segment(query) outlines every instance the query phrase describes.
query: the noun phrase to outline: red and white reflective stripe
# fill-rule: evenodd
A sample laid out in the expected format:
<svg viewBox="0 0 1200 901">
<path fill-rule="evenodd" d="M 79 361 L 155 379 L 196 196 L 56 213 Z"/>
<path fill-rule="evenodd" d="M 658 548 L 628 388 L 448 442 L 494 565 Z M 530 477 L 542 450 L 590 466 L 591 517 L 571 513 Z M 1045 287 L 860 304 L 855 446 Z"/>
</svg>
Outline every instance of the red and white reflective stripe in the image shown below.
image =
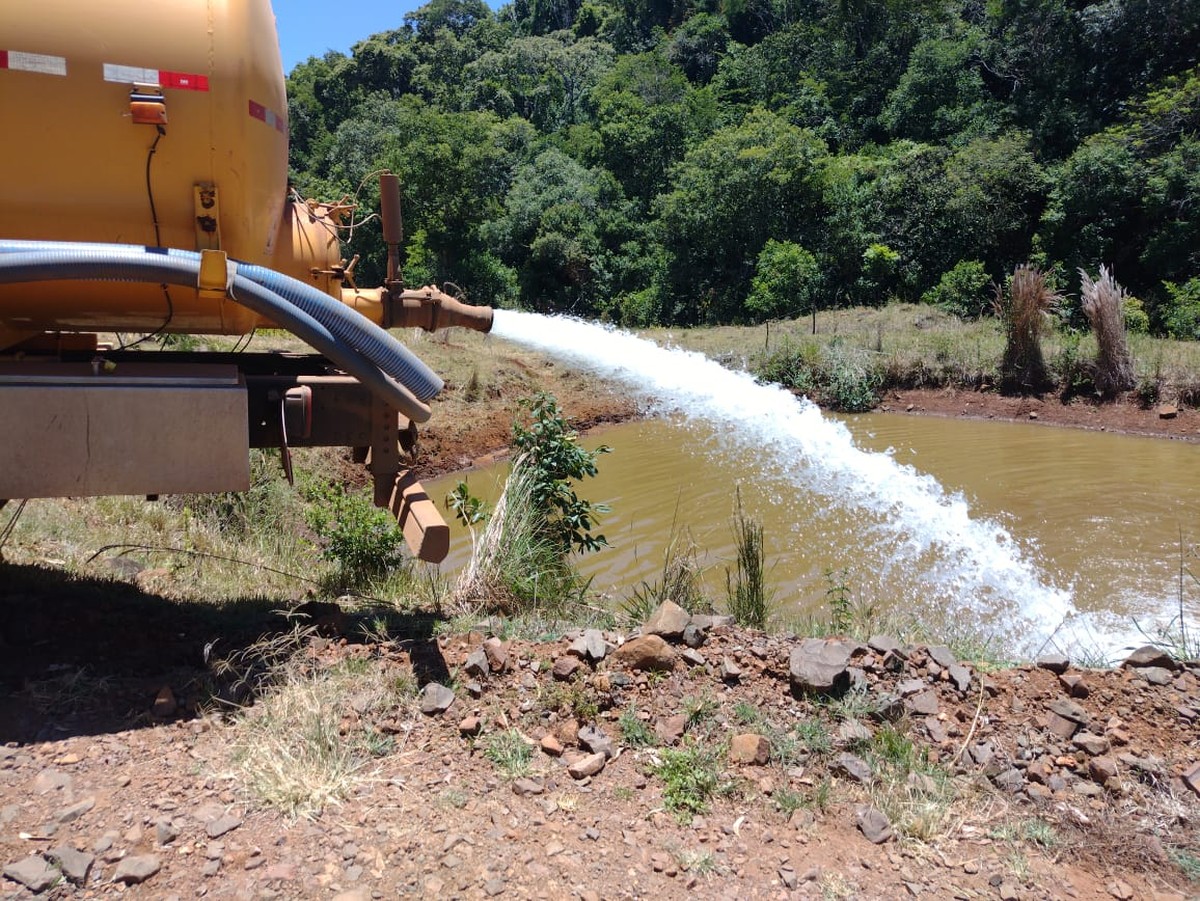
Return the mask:
<svg viewBox="0 0 1200 901">
<path fill-rule="evenodd" d="M 209 81 L 207 76 L 201 74 L 127 66 L 106 63 L 103 67 L 105 81 L 127 84 L 139 84 L 158 85 L 162 87 L 205 92 L 209 90 Z"/>
<path fill-rule="evenodd" d="M 286 119 L 267 107 L 252 100 L 249 100 L 249 114 L 250 116 L 271 126 L 281 133 L 286 133 L 287 127 Z"/>
<path fill-rule="evenodd" d="M 0 69 L 31 72 L 50 75 L 65 76 L 67 72 L 67 62 L 65 57 L 8 50 L 0 50 Z"/>
</svg>

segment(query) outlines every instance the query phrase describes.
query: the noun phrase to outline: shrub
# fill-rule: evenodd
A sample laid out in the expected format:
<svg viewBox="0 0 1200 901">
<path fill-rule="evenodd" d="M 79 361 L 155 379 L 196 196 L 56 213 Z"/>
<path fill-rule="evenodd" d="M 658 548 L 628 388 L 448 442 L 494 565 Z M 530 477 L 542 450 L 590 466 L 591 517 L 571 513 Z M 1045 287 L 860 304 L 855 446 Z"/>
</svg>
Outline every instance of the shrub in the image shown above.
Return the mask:
<svg viewBox="0 0 1200 901">
<path fill-rule="evenodd" d="M 794 342 L 787 338 L 771 352 L 761 358 L 756 368 L 759 377 L 814 398 L 830 408 L 846 412 L 867 412 L 878 404 L 878 394 L 884 382 L 884 369 L 868 350 L 849 345 L 836 336 L 829 344 L 823 346 L 811 341 Z"/>
<path fill-rule="evenodd" d="M 936 306 L 963 319 L 977 319 L 987 306 L 987 288 L 991 281 L 982 262 L 972 260 L 959 262 L 950 270 L 943 274 L 938 284 L 922 295 L 922 302 Z"/>
<path fill-rule="evenodd" d="M 1095 389 L 1092 374 L 1092 367 L 1080 359 L 1081 332 L 1068 329 L 1062 333 L 1059 352 L 1053 363 L 1053 369 L 1059 383 L 1059 391 L 1064 402 L 1074 396 L 1088 393 Z"/>
<path fill-rule="evenodd" d="M 822 353 L 819 345 L 809 341 L 794 342 L 786 335 L 782 342 L 760 360 L 756 368 L 759 378 L 808 395 L 814 394 L 817 384 L 817 374 L 820 370 Z"/>
<path fill-rule="evenodd" d="M 668 748 L 659 752 L 661 762 L 655 769 L 655 774 L 663 780 L 663 801 L 665 807 L 675 813 L 681 821 L 689 822 L 694 815 L 707 812 L 710 799 L 721 789 L 720 764 L 717 754 L 713 751 L 697 745 L 689 745 L 677 750 Z"/>
<path fill-rule="evenodd" d="M 821 392 L 821 400 L 831 408 L 849 413 L 868 412 L 878 404 L 878 393 L 883 383 L 883 372 L 866 350 L 847 345 L 835 339 L 826 347 L 824 364 L 825 368 L 824 382 Z"/>
<path fill-rule="evenodd" d="M 629 626 L 638 626 L 645 622 L 660 604 L 669 599 L 691 613 L 712 613 L 712 606 L 704 596 L 702 582 L 702 569 L 698 560 L 698 547 L 689 534 L 681 535 L 673 530 L 665 552 L 660 579 L 653 582 L 644 580 L 620 606 L 623 617 Z"/>
<path fill-rule="evenodd" d="M 565 554 L 572 550 L 593 551 L 607 544 L 603 534 L 592 534 L 596 516 L 609 511 L 606 505 L 592 503 L 579 497 L 570 483 L 597 474 L 596 458 L 612 449 L 603 445 L 590 452 L 578 445 L 576 432 L 568 426 L 553 396 L 543 391 L 520 403 L 529 411 L 529 423 L 514 422 L 513 446 L 521 453 L 520 459 L 532 476 L 530 499 L 543 518 L 543 525 L 539 529 L 561 545 Z"/>
<path fill-rule="evenodd" d="M 885 244 L 873 243 L 863 252 L 861 273 L 856 286 L 858 294 L 864 303 L 881 306 L 888 300 L 895 287 L 900 258 L 900 254 Z"/>
<path fill-rule="evenodd" d="M 403 534 L 396 521 L 389 512 L 375 507 L 365 492 L 347 493 L 342 487 L 326 487 L 310 489 L 310 500 L 314 501 L 307 514 L 309 524 L 322 543 L 321 557 L 338 564 L 341 587 L 357 585 L 372 577 L 382 575 L 403 562 L 402 552 Z"/>
<path fill-rule="evenodd" d="M 565 601 L 582 593 L 585 584 L 570 564 L 561 544 L 545 532 L 543 515 L 533 500 L 535 474 L 521 457 L 515 463 L 481 537 L 473 540 L 471 559 L 459 576 L 452 593 L 452 606 L 463 611 L 485 608 L 494 612 L 513 613 L 531 607 L 558 607 Z"/>
<path fill-rule="evenodd" d="M 1166 331 L 1172 338 L 1191 340 L 1200 339 L 1200 278 L 1193 278 L 1183 284 L 1164 282 L 1163 286 L 1167 293 L 1169 300 L 1164 306 L 1163 324 Z"/>
<path fill-rule="evenodd" d="M 1150 328 L 1150 320 L 1143 303 L 1138 297 L 1126 296 L 1124 300 L 1123 309 L 1125 325 L 1128 332 L 1138 334 L 1146 334 Z"/>
<path fill-rule="evenodd" d="M 661 298 L 658 289 L 653 286 L 642 290 L 622 295 L 619 300 L 619 312 L 621 324 L 631 328 L 637 328 L 650 326 L 659 322 L 661 313 Z"/>
<path fill-rule="evenodd" d="M 593 532 L 596 514 L 607 512 L 608 507 L 579 498 L 570 481 L 597 474 L 596 458 L 610 449 L 604 446 L 590 452 L 577 445 L 577 435 L 565 422 L 552 395 L 540 393 L 521 403 L 529 411 L 527 424 L 515 421 L 513 445 L 519 452 L 482 536 L 473 542 L 472 559 L 460 575 L 453 592 L 454 605 L 469 611 L 481 607 L 511 614 L 530 606 L 557 607 L 582 595 L 588 585 L 569 562 L 571 552 L 595 550 L 607 544 L 604 536 Z M 450 500 L 468 516 L 472 515 L 469 493 L 463 490 Z"/>
<path fill-rule="evenodd" d="M 516 778 L 528 774 L 533 756 L 532 749 L 518 730 L 509 729 L 490 735 L 485 744 L 484 754 L 507 778 Z"/>
<path fill-rule="evenodd" d="M 1104 396 L 1109 397 L 1131 390 L 1136 382 L 1133 364 L 1126 339 L 1124 303 L 1126 296 L 1124 289 L 1116 283 L 1108 269 L 1101 265 L 1099 279 L 1094 282 L 1086 271 L 1079 270 L 1082 284 L 1081 295 L 1082 308 L 1096 336 L 1098 348 L 1094 377 L 1095 388 Z"/>
</svg>

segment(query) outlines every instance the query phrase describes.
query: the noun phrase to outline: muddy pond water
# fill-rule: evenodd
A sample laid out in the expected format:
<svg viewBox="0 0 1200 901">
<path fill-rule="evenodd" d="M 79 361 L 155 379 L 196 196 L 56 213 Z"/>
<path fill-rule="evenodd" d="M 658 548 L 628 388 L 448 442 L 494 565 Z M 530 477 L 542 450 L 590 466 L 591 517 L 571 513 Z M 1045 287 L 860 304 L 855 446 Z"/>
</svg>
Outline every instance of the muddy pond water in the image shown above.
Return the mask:
<svg viewBox="0 0 1200 901">
<path fill-rule="evenodd" d="M 1045 583 L 1069 595 L 1074 609 L 1086 613 L 1064 628 L 1062 610 L 1028 611 L 1037 626 L 1064 646 L 1079 641 L 1113 647 L 1137 638 L 1134 620 L 1147 627 L 1174 614 L 1178 605 L 1180 549 L 1200 541 L 1200 448 L 1187 443 L 1033 425 L 872 413 L 843 419 L 861 449 L 889 454 L 895 461 L 931 476 L 968 503 L 971 517 L 999 523 L 1013 553 L 1028 561 Z M 990 615 L 1004 606 L 983 594 L 964 609 L 953 589 L 956 564 L 927 549 L 913 551 L 903 535 L 881 528 L 888 513 L 848 504 L 787 477 L 787 461 L 774 460 L 766 467 L 758 451 L 727 440 L 704 423 L 652 419 L 619 425 L 585 437 L 585 445 L 609 444 L 614 450 L 600 459 L 600 475 L 582 484 L 580 495 L 612 506 L 600 527 L 612 546 L 578 561 L 595 588 L 619 601 L 641 582 L 658 579 L 672 535 L 690 538 L 699 549 L 709 594 L 720 603 L 734 555 L 731 522 L 737 490 L 745 512 L 764 523 L 769 575 L 781 610 L 801 616 L 822 606 L 832 586 L 846 584 L 855 603 L 908 611 L 934 627 L 953 629 L 968 620 L 987 631 Z M 509 466 L 504 463 L 429 483 L 430 496 L 439 502 L 461 477 L 475 494 L 494 501 Z M 470 539 L 456 522 L 452 553 L 442 570 L 453 573 L 470 555 Z M 1191 620 L 1200 612 L 1200 584 L 1183 586 Z"/>
</svg>

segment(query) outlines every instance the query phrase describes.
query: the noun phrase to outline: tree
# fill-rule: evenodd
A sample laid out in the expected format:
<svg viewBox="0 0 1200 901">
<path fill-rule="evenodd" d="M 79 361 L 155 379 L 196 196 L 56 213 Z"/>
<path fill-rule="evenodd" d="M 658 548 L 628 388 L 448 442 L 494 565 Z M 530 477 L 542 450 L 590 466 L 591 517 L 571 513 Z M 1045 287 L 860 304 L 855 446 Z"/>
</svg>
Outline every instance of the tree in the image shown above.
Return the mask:
<svg viewBox="0 0 1200 901">
<path fill-rule="evenodd" d="M 881 124 L 891 135 L 919 141 L 942 141 L 991 133 L 1003 122 L 1002 106 L 988 94 L 981 75 L 978 54 L 984 37 L 978 29 L 969 29 L 953 37 L 941 37 L 924 41 L 915 47 L 908 61 L 907 69 L 887 98 L 879 118 Z"/>
<path fill-rule="evenodd" d="M 719 130 L 692 150 L 674 172 L 671 190 L 656 201 L 659 238 L 665 253 L 662 289 L 668 307 L 662 311 L 669 322 L 700 322 L 738 321 L 746 316 L 743 299 L 749 291 L 759 255 L 769 238 L 809 245 L 817 238 L 823 212 L 818 175 L 827 151 L 824 142 L 808 131 L 794 127 L 774 114 L 757 109 L 739 125 Z"/>
<path fill-rule="evenodd" d="M 1101 134 L 1084 142 L 1054 175 L 1048 203 L 1040 224 L 1041 243 L 1050 259 L 1079 270 L 1092 261 L 1101 260 L 1124 270 L 1136 268 L 1141 202 L 1146 190 L 1146 171 L 1129 144 L 1115 135 Z"/>
<path fill-rule="evenodd" d="M 815 256 L 798 244 L 768 239 L 758 257 L 755 274 L 745 304 L 747 310 L 755 320 L 791 318 L 815 309 L 820 282 L 820 267 Z"/>
<path fill-rule="evenodd" d="M 519 276 L 521 306 L 540 311 L 565 311 L 590 316 L 610 310 L 620 289 L 619 247 L 634 231 L 626 215 L 626 204 L 616 181 L 608 172 L 588 169 L 559 150 L 549 149 L 519 170 L 504 201 L 504 211 L 485 225 L 481 236 Z"/>
<path fill-rule="evenodd" d="M 590 97 L 601 143 L 601 164 L 616 175 L 629 195 L 648 201 L 666 186 L 669 168 L 684 154 L 692 133 L 692 112 L 689 106 L 691 89 L 683 73 L 659 52 L 622 57 L 601 79 Z"/>
</svg>

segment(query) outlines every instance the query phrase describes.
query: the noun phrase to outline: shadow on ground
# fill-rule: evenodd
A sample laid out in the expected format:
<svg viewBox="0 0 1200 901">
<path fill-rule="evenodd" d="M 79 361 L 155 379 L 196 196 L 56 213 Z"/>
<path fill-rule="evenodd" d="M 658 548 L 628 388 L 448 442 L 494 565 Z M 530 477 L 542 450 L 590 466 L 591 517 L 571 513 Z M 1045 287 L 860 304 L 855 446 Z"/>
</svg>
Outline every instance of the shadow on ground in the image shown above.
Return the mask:
<svg viewBox="0 0 1200 901">
<path fill-rule="evenodd" d="M 287 610 L 293 603 L 279 598 L 246 598 L 209 603 L 166 598 L 120 580 L 77 576 L 49 567 L 0 563 L 0 743 L 56 740 L 72 736 L 100 734 L 162 723 L 165 717 L 154 717 L 154 700 L 165 685 L 177 699 L 179 709 L 170 718 L 185 718 L 224 697 L 244 704 L 253 699 L 242 685 L 230 699 L 230 688 L 212 666 L 213 660 L 237 658 L 249 649 L 296 631 L 297 619 Z M 444 681 L 448 674 L 434 635 L 435 617 L 400 614 L 389 608 L 374 608 L 345 617 L 342 632 L 349 641 L 366 641 L 359 623 L 384 618 L 390 636 L 407 641 L 418 682 Z"/>
</svg>

